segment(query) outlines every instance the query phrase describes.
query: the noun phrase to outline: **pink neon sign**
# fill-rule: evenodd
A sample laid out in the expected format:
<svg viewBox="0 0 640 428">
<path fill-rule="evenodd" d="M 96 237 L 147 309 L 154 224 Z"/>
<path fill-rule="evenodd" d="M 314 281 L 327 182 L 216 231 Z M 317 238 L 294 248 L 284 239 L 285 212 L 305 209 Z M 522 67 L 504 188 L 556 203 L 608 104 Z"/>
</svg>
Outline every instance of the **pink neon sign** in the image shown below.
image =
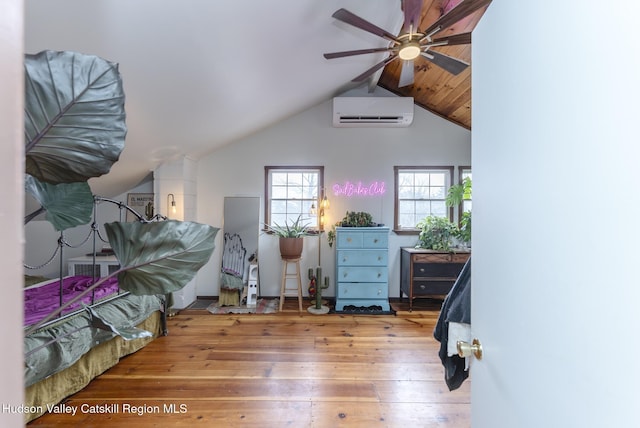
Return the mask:
<svg viewBox="0 0 640 428">
<path fill-rule="evenodd" d="M 385 194 L 386 190 L 385 182 L 381 181 L 375 181 L 367 185 L 360 182 L 354 183 L 347 181 L 343 184 L 334 184 L 332 187 L 335 196 L 357 197 L 370 196 L 380 196 Z"/>
</svg>

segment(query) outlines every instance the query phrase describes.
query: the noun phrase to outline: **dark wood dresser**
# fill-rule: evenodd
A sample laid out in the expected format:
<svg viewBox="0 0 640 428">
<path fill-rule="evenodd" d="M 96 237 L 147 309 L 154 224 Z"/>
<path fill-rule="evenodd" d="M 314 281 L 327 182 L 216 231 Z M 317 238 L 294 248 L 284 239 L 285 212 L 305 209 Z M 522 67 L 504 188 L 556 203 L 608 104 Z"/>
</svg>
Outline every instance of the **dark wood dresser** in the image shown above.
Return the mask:
<svg viewBox="0 0 640 428">
<path fill-rule="evenodd" d="M 444 296 L 450 291 L 464 265 L 469 258 L 471 253 L 467 251 L 445 252 L 407 247 L 402 247 L 401 252 L 401 264 L 400 299 L 406 294 L 409 298 L 409 307 L 412 311 L 413 300 L 422 297 Z"/>
</svg>

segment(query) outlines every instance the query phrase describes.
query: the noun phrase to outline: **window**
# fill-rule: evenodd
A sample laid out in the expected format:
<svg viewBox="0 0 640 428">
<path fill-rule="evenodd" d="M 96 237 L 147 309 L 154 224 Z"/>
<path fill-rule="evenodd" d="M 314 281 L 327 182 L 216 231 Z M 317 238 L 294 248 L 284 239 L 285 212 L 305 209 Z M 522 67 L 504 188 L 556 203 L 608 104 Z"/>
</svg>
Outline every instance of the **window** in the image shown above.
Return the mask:
<svg viewBox="0 0 640 428">
<path fill-rule="evenodd" d="M 394 167 L 395 191 L 395 224 L 394 228 L 396 232 L 403 230 L 412 233 L 417 233 L 416 224 L 422 219 L 430 215 L 452 218 L 452 210 L 447 208 L 445 200 L 447 193 L 452 181 L 453 167 L 432 167 L 416 166 L 414 167 Z"/>
<path fill-rule="evenodd" d="M 295 221 L 300 215 L 304 223 L 318 226 L 318 217 L 312 208 L 317 208 L 320 192 L 323 187 L 323 173 L 324 167 L 320 166 L 308 167 L 287 167 L 265 166 L 265 224 L 272 225 L 276 223 L 280 225 Z"/>
</svg>

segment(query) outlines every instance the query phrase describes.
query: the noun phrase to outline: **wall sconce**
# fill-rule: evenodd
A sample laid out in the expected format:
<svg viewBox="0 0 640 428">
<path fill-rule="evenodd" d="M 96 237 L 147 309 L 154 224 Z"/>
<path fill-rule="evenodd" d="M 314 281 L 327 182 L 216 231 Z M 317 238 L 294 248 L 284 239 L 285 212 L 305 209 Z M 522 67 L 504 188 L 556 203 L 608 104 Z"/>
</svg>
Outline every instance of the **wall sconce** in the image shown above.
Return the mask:
<svg viewBox="0 0 640 428">
<path fill-rule="evenodd" d="M 176 206 L 176 204 L 174 194 L 170 193 L 169 193 L 167 197 L 167 206 L 171 206 L 171 210 L 172 214 L 175 214 L 177 209 Z"/>
</svg>

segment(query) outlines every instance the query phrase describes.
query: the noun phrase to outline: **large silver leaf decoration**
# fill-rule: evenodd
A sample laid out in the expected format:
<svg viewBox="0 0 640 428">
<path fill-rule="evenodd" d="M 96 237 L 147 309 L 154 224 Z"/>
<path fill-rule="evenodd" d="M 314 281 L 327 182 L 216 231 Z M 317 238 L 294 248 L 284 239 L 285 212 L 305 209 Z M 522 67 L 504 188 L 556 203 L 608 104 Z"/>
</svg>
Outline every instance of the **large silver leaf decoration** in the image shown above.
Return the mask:
<svg viewBox="0 0 640 428">
<path fill-rule="evenodd" d="M 195 274 L 210 258 L 215 246 L 215 237 L 219 229 L 208 225 L 192 222 L 183 222 L 171 220 L 150 223 L 134 222 L 130 223 L 116 222 L 104 224 L 108 239 L 116 256 L 124 270 L 118 274 L 119 287 L 136 295 L 165 294 L 179 290 L 194 278 Z"/>
<path fill-rule="evenodd" d="M 25 190 L 37 200 L 45 211 L 46 219 L 52 224 L 56 231 L 61 231 L 73 227 L 86 224 L 90 221 L 93 211 L 93 207 L 94 197 L 87 182 L 67 183 L 61 183 L 56 185 L 40 182 L 35 178 L 26 174 L 25 181 Z"/>
<path fill-rule="evenodd" d="M 25 56 L 25 134 L 26 172 L 41 181 L 55 184 L 83 181 L 106 174 L 118 159 L 124 147 L 126 131 L 123 87 L 117 64 L 105 60 L 96 56 L 70 52 L 43 51 L 37 54 Z"/>
<path fill-rule="evenodd" d="M 89 313 L 91 326 L 95 328 L 113 333 L 128 341 L 136 339 L 153 337 L 152 333 L 146 330 L 135 327 L 121 326 L 117 326 L 105 319 L 101 317 L 89 306 L 85 307 Z"/>
</svg>

